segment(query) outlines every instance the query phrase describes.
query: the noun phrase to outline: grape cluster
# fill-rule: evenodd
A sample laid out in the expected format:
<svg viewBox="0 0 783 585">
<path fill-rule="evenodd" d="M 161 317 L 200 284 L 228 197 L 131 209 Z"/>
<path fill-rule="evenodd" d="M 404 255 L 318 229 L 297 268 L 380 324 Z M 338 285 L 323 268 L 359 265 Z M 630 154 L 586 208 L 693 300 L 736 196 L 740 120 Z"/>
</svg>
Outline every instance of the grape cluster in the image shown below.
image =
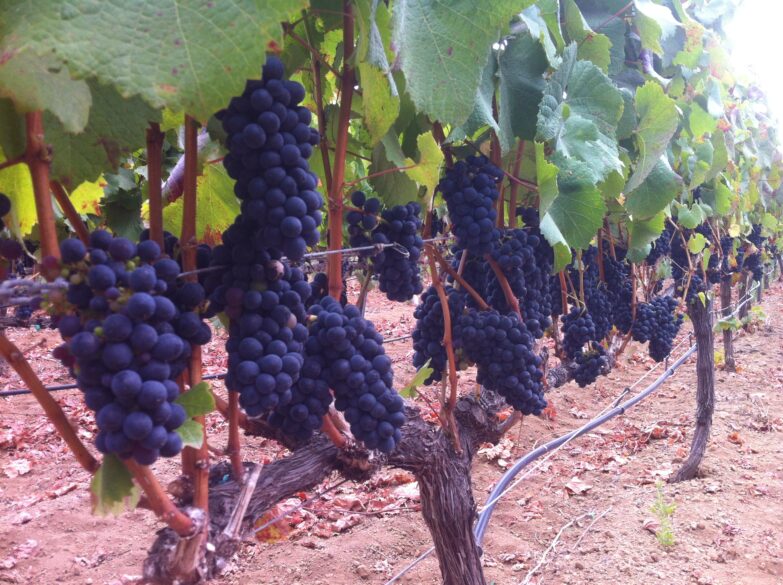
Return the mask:
<svg viewBox="0 0 783 585">
<path fill-rule="evenodd" d="M 313 274 L 312 278 L 310 282 L 311 292 L 309 298 L 305 300 L 305 307 L 308 309 L 313 305 L 320 302 L 323 298 L 329 295 L 328 284 L 328 275 L 322 272 L 318 272 Z M 340 302 L 343 306 L 348 303 L 346 281 L 343 276 Z"/>
<path fill-rule="evenodd" d="M 73 312 L 59 317 L 58 328 L 66 343 L 55 349 L 55 356 L 71 369 L 88 407 L 95 411 L 99 431 L 95 443 L 100 451 L 134 458 L 139 464 L 150 465 L 160 456 L 174 456 L 181 450 L 182 442 L 176 430 L 187 418 L 185 410 L 174 401 L 180 391 L 175 379 L 187 366 L 192 344 L 203 344 L 210 340 L 211 332 L 194 305 L 188 310 L 181 310 L 166 295 L 179 273 L 179 266 L 173 260 L 162 258 L 159 246 L 153 240 L 136 244 L 126 238 L 114 238 L 107 231 L 97 230 L 91 234 L 89 251 L 77 238 L 61 242 L 62 274 L 70 280 L 65 299 Z"/>
<path fill-rule="evenodd" d="M 463 280 L 473 288 L 482 298 L 486 298 L 488 272 L 486 263 L 483 258 L 478 257 L 467 252 L 455 244 L 451 249 L 453 255 L 452 264 L 452 268 L 458 272 L 463 254 L 467 254 L 466 259 L 462 273 Z M 469 296 L 467 300 L 471 306 L 475 306 L 475 301 Z M 449 275 L 447 281 L 457 286 Z"/>
<path fill-rule="evenodd" d="M 595 382 L 597 379 L 607 367 L 607 357 L 604 348 L 596 342 L 591 342 L 589 350 L 580 349 L 574 358 L 577 366 L 574 372 L 574 379 L 580 387 L 585 387 Z"/>
<path fill-rule="evenodd" d="M 436 381 L 440 381 L 447 364 L 447 353 L 442 344 L 445 328 L 441 301 L 435 288 L 431 285 L 421 297 L 421 301 L 414 311 L 416 325 L 412 335 L 414 352 L 413 363 L 417 369 L 422 367 L 429 359 L 433 372 L 425 381 L 425 385 Z M 451 322 L 455 323 L 463 312 L 465 305 L 465 293 L 448 286 L 444 288 L 447 297 Z"/>
<path fill-rule="evenodd" d="M 423 291 L 418 263 L 423 245 L 419 232 L 422 224 L 419 215 L 422 209 L 417 202 L 411 202 L 405 205 L 399 205 L 383 211 L 382 216 L 383 221 L 374 232 L 372 238 L 374 244 L 395 244 L 405 249 L 407 255 L 395 247 L 386 247 L 373 257 L 373 267 L 378 276 L 380 289 L 391 301 L 406 301 Z"/>
<path fill-rule="evenodd" d="M 403 400 L 393 389 L 393 375 L 390 358 L 385 353 L 382 339 L 371 323 L 363 318 L 357 308 L 350 304 L 343 307 L 330 296 L 310 308 L 311 321 L 305 348 L 305 363 L 300 381 L 294 389 L 295 400 L 286 408 L 279 409 L 270 421 L 305 437 L 325 413 L 331 400 L 328 389 L 334 390 L 336 408 L 343 412 L 354 436 L 370 448 L 386 453 L 393 451 L 401 437 L 400 429 L 405 421 Z"/>
<path fill-rule="evenodd" d="M 657 318 L 656 326 L 650 337 L 649 348 L 649 355 L 657 362 L 663 361 L 671 352 L 674 340 L 675 339 L 684 319 L 683 315 L 675 312 L 678 304 L 672 297 L 663 296 L 665 297 L 658 297 L 650 303 L 654 305 Z"/>
<path fill-rule="evenodd" d="M 753 281 L 758 282 L 762 280 L 764 271 L 760 252 L 756 252 L 745 256 L 742 265 L 743 269 L 751 273 Z"/>
<path fill-rule="evenodd" d="M 310 127 L 312 114 L 307 108 L 298 105 L 305 97 L 304 87 L 297 82 L 284 79 L 284 68 L 280 59 L 271 55 L 263 67 L 262 80 L 249 80 L 242 95 L 233 98 L 227 108 L 217 114 L 227 135 L 226 145 L 229 151 L 223 162 L 228 174 L 235 180 L 235 194 L 241 201 L 241 211 L 246 220 L 252 222 L 257 231 L 256 240 L 265 247 L 279 249 L 292 260 L 301 260 L 308 246 L 314 246 L 320 239 L 318 228 L 322 221 L 322 196 L 315 190 L 318 183 L 317 176 L 311 172 L 307 161 L 319 139 L 318 132 Z"/>
<path fill-rule="evenodd" d="M 597 256 L 598 258 L 597 248 L 591 247 L 582 255 L 583 269 L 582 281 L 584 286 L 584 297 L 586 307 L 592 318 L 595 328 L 595 340 L 602 340 L 608 335 L 612 327 L 612 304 L 607 283 L 601 282 Z M 577 277 L 573 274 L 572 278 Z"/>
<path fill-rule="evenodd" d="M 566 356 L 573 359 L 587 342 L 596 340 L 596 328 L 591 314 L 584 309 L 576 306 L 571 308 L 568 314 L 562 317 L 563 347 Z"/>
<path fill-rule="evenodd" d="M 549 275 L 552 265 L 552 250 L 536 228 L 514 230 L 501 240 L 497 249 L 492 252 L 492 257 L 500 267 L 508 282 L 512 292 L 520 303 L 520 309 L 525 318 L 526 328 L 537 338 L 541 338 L 545 331 L 551 324 L 552 299 L 549 288 Z M 487 266 L 486 289 L 488 303 L 503 313 L 507 313 L 510 309 L 497 277 L 491 267 Z"/>
<path fill-rule="evenodd" d="M 466 357 L 477 365 L 477 382 L 489 389 L 500 393 L 509 405 L 524 414 L 539 414 L 546 406 L 542 386 L 543 373 L 541 369 L 542 360 L 534 351 L 534 337 L 527 329 L 524 322 L 520 321 L 516 314 L 502 315 L 495 310 L 479 311 L 471 308 L 460 316 L 454 327 L 454 337 L 460 340 Z"/>
<path fill-rule="evenodd" d="M 500 232 L 495 225 L 497 215 L 495 204 L 499 196 L 497 186 L 503 175 L 501 170 L 494 165 L 484 156 L 470 156 L 466 160 L 457 162 L 452 168 L 447 169 L 438 187 L 445 199 L 453 232 L 457 239 L 458 246 L 480 256 L 493 251 L 500 237 Z"/>
<path fill-rule="evenodd" d="M 378 225 L 378 213 L 381 206 L 380 201 L 376 198 L 367 198 L 364 192 L 360 191 L 356 191 L 351 196 L 351 202 L 356 209 L 348 211 L 346 215 L 346 220 L 348 224 L 349 244 L 352 248 L 356 248 L 370 246 L 373 244 L 371 233 Z M 359 257 L 367 257 L 372 253 L 368 251 L 366 252 L 359 252 Z"/>
</svg>

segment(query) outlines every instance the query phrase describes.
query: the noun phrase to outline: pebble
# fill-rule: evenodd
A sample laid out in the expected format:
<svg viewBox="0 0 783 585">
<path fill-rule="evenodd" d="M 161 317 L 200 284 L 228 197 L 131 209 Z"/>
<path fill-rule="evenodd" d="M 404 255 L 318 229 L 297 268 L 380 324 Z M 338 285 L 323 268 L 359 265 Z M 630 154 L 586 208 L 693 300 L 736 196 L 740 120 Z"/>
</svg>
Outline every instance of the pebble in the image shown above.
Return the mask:
<svg viewBox="0 0 783 585">
<path fill-rule="evenodd" d="M 368 568 L 364 565 L 360 564 L 356 567 L 355 571 L 360 578 L 364 579 L 368 579 L 370 576 L 370 572 Z"/>
</svg>

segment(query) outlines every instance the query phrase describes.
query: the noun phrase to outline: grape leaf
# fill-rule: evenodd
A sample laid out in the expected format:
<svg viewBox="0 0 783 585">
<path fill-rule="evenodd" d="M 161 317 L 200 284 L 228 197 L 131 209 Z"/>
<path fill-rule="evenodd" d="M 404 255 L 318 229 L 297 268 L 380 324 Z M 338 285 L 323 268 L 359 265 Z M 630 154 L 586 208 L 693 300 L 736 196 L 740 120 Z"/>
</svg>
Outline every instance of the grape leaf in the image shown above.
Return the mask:
<svg viewBox="0 0 783 585">
<path fill-rule="evenodd" d="M 175 401 L 183 407 L 189 417 L 201 416 L 209 413 L 215 410 L 215 400 L 208 382 L 202 381 L 177 397 Z"/>
<path fill-rule="evenodd" d="M 6 158 L 15 158 L 24 154 L 26 143 L 24 117 L 17 112 L 13 103 L 10 99 L 4 98 L 0 98 L 0 128 L 2 128 L 2 132 L 0 132 L 0 149 Z"/>
<path fill-rule="evenodd" d="M 175 431 L 180 435 L 184 447 L 201 448 L 204 441 L 204 432 L 202 424 L 192 419 L 188 419 Z"/>
<path fill-rule="evenodd" d="M 59 181 L 68 189 L 75 187 L 84 181 L 95 181 L 103 172 L 116 172 L 125 155 L 145 146 L 145 130 L 150 122 L 158 122 L 161 118 L 160 113 L 137 97 L 123 98 L 113 87 L 101 85 L 91 79 L 89 86 L 92 96 L 92 106 L 86 126 L 79 134 L 70 132 L 49 113 L 44 116 L 45 136 L 53 151 L 52 178 Z"/>
<path fill-rule="evenodd" d="M 519 13 L 519 17 L 525 24 L 531 36 L 539 42 L 543 48 L 549 63 L 555 68 L 559 66 L 563 59 L 557 53 L 558 47 L 556 47 L 548 26 L 540 7 L 535 3 Z M 560 36 L 560 42 L 562 48 L 562 36 Z M 559 33 L 559 22 L 557 28 Z"/>
<path fill-rule="evenodd" d="M 37 223 L 37 216 L 31 176 L 26 164 L 17 164 L 0 170 L 0 192 L 5 193 L 11 201 L 11 211 L 5 219 L 6 224 L 18 240 L 30 234 Z M 5 158 L 0 152 L 0 162 L 4 162 Z"/>
<path fill-rule="evenodd" d="M 546 56 L 540 44 L 526 32 L 510 39 L 500 54 L 498 61 L 500 103 L 499 108 L 499 138 L 503 152 L 508 152 L 513 146 L 516 137 L 530 141 L 536 134 L 536 117 L 545 86 L 543 75 L 548 69 Z M 491 94 L 487 103 L 488 110 L 487 115 L 491 115 Z"/>
<path fill-rule="evenodd" d="M 101 203 L 101 212 L 108 226 L 117 234 L 135 241 L 143 229 L 141 218 L 142 196 L 141 190 L 136 183 L 133 172 L 121 166 L 116 174 L 105 175 L 106 185 L 104 189 L 104 197 Z"/>
<path fill-rule="evenodd" d="M 666 157 L 661 155 L 655 165 L 639 186 L 632 191 L 626 193 L 626 210 L 637 219 L 647 219 L 656 214 L 663 209 L 681 192 L 683 181 L 671 168 Z"/>
<path fill-rule="evenodd" d="M 698 103 L 692 103 L 688 117 L 688 126 L 694 139 L 701 139 L 704 135 L 713 133 L 717 127 L 717 120 L 706 111 Z"/>
<path fill-rule="evenodd" d="M 430 366 L 431 360 L 428 359 L 426 363 L 420 368 L 412 379 L 404 388 L 399 391 L 400 395 L 406 398 L 414 398 L 417 394 L 417 388 L 424 384 L 425 380 L 435 371 Z"/>
<path fill-rule="evenodd" d="M 498 61 L 495 51 L 493 51 L 482 73 L 481 81 L 476 93 L 474 109 L 467 121 L 461 126 L 453 129 L 448 136 L 448 142 L 455 142 L 471 137 L 480 129 L 485 126 L 489 126 L 497 132 L 500 130 L 494 116 L 492 103 L 495 92 L 495 76 L 498 69 Z"/>
<path fill-rule="evenodd" d="M 553 247 L 562 246 L 566 248 L 586 248 L 603 222 L 606 206 L 600 191 L 592 181 L 592 175 L 584 163 L 570 159 L 563 159 L 562 164 L 559 168 L 546 160 L 542 143 L 536 143 L 536 159 L 538 175 L 540 202 L 541 231 Z M 560 259 L 565 258 L 565 253 L 561 250 Z"/>
<path fill-rule="evenodd" d="M 610 42 L 610 60 L 608 70 L 608 74 L 613 77 L 626 69 L 625 62 L 625 46 L 626 24 L 623 18 L 613 17 L 618 13 L 622 14 L 627 8 L 627 0 L 575 0 L 584 18 L 595 32 L 600 33 L 607 36 Z"/>
<path fill-rule="evenodd" d="M 623 111 L 623 98 L 616 86 L 593 63 L 576 60 L 576 46 L 574 42 L 564 50 L 563 63 L 547 83 L 539 109 L 537 121 L 537 139 L 552 142 L 556 152 L 554 158 L 557 165 L 562 168 L 562 159 L 570 159 L 582 162 L 580 174 L 587 174 L 595 185 L 613 171 L 623 172 L 623 164 L 620 160 L 615 132 Z"/>
<path fill-rule="evenodd" d="M 103 462 L 92 478 L 90 491 L 92 495 L 93 513 L 100 516 L 105 516 L 111 514 L 116 516 L 124 512 L 127 507 L 133 509 L 140 499 L 140 490 L 134 483 L 131 474 L 116 455 L 108 454 L 103 457 Z"/>
<path fill-rule="evenodd" d="M 90 89 L 85 81 L 72 79 L 64 65 L 51 56 L 39 56 L 28 50 L 8 49 L 4 52 L 0 46 L 0 97 L 6 97 L 11 99 L 20 113 L 44 110 L 50 111 L 69 132 L 79 132 L 83 130 L 87 122 L 91 101 Z"/>
<path fill-rule="evenodd" d="M 563 5 L 565 29 L 570 40 L 578 43 L 577 55 L 579 59 L 591 61 L 605 73 L 608 71 L 611 58 L 610 51 L 613 44 L 605 34 L 593 32 L 574 0 L 564 0 Z"/>
<path fill-rule="evenodd" d="M 628 259 L 632 262 L 640 262 L 644 260 L 649 253 L 650 244 L 657 239 L 663 230 L 666 219 L 665 212 L 660 212 L 651 218 L 642 220 L 635 218 L 628 223 L 628 227 L 630 238 L 632 243 L 632 247 L 628 252 Z"/>
<path fill-rule="evenodd" d="M 661 42 L 674 35 L 677 29 L 681 24 L 677 21 L 669 8 L 656 3 L 651 0 L 635 0 L 634 4 L 637 12 L 635 20 L 643 46 L 650 49 L 659 54 L 663 52 Z"/>
<path fill-rule="evenodd" d="M 502 28 L 513 14 L 532 4 L 531 0 L 516 1 L 502 0 L 485 3 L 477 11 L 475 2 L 468 0 L 445 2 L 441 0 L 400 0 L 394 4 L 392 45 L 395 50 L 407 83 L 407 89 L 419 111 L 423 111 L 432 118 L 451 125 L 462 125 L 473 111 L 476 92 L 493 43 L 498 40 Z"/>
<path fill-rule="evenodd" d="M 79 214 L 84 215 L 100 215 L 100 203 L 104 194 L 104 190 L 100 180 L 93 182 L 83 182 L 74 190 L 68 195 L 72 203 Z"/>
<path fill-rule="evenodd" d="M 387 206 L 403 204 L 416 199 L 418 192 L 417 184 L 404 172 L 391 172 L 368 179 L 377 194 Z M 371 156 L 372 162 L 370 167 L 372 174 L 396 167 L 405 166 L 405 159 L 395 136 L 390 132 L 373 150 Z"/>
<path fill-rule="evenodd" d="M 417 165 L 408 170 L 406 174 L 412 179 L 421 185 L 426 187 L 428 193 L 432 194 L 439 181 L 440 169 L 444 159 L 443 153 L 430 131 L 417 137 L 417 144 L 419 152 L 419 160 L 416 162 L 410 159 L 406 159 L 406 166 Z"/>
<path fill-rule="evenodd" d="M 167 106 L 177 111 L 185 111 L 203 122 L 243 89 L 247 79 L 258 77 L 266 49 L 283 43 L 280 22 L 306 7 L 307 0 L 267 0 L 260 2 L 231 1 L 196 3 L 183 0 L 162 0 L 154 3 L 141 0 L 113 0 L 74 3 L 69 0 L 51 0 L 44 11 L 36 3 L 13 1 L 4 11 L 0 32 L 6 51 L 32 50 L 42 54 L 51 54 L 67 63 L 71 72 L 83 78 L 96 77 L 103 83 L 114 85 L 123 96 L 138 95 L 156 108 Z"/>
<path fill-rule="evenodd" d="M 386 133 L 398 117 L 400 105 L 399 98 L 392 95 L 392 90 L 389 85 L 388 78 L 381 70 L 368 63 L 359 63 L 358 67 L 363 93 L 361 97 L 361 104 L 364 122 L 370 137 L 370 145 L 375 145 Z"/>
<path fill-rule="evenodd" d="M 639 118 L 639 123 L 636 132 L 636 140 L 639 153 L 633 173 L 629 179 L 626 188 L 629 192 L 636 189 L 659 163 L 661 155 L 665 152 L 670 140 L 677 128 L 679 121 L 678 109 L 674 101 L 665 94 L 663 88 L 656 81 L 649 81 L 636 90 L 635 108 Z"/>
<path fill-rule="evenodd" d="M 232 222 L 239 213 L 239 206 L 234 193 L 234 181 L 228 175 L 221 163 L 205 164 L 203 172 L 197 179 L 197 197 L 196 236 L 198 240 L 214 245 L 220 242 L 220 235 Z M 164 229 L 176 234 L 181 233 L 182 217 L 184 202 L 184 198 L 180 198 L 163 209 Z"/>
</svg>

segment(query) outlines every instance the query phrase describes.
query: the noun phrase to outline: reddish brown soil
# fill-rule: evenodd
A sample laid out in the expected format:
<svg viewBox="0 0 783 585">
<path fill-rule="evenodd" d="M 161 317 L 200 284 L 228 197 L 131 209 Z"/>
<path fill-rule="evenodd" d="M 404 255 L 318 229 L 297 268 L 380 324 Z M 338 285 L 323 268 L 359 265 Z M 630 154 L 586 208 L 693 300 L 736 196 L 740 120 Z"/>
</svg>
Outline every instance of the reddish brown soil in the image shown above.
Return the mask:
<svg viewBox="0 0 783 585">
<path fill-rule="evenodd" d="M 484 544 L 487 580 L 498 585 L 522 583 L 539 562 L 542 568 L 527 582 L 539 584 L 668 584 L 783 585 L 783 331 L 779 325 L 783 298 L 778 284 L 761 304 L 768 318 L 752 333 L 742 333 L 737 342 L 738 374 L 718 372 L 715 423 L 700 479 L 676 485 L 655 484 L 676 468 L 687 452 L 693 425 L 695 380 L 693 358 L 649 400 L 552 455 L 499 503 Z M 30 395 L 1 399 L 0 405 L 0 583 L 47 584 L 111 584 L 137 582 L 145 552 L 161 524 L 147 511 L 128 512 L 117 518 L 97 518 L 90 514 L 89 477 L 76 464 Z M 289 518 L 290 535 L 279 542 L 247 542 L 218 584 L 382 584 L 432 544 L 417 509 L 415 486 L 406 475 L 387 470 L 382 481 L 359 486 L 348 483 Z M 480 453 L 474 465 L 474 494 L 479 506 L 503 471 L 501 466 L 541 443 L 579 426 L 602 409 L 653 365 L 641 347 L 631 344 L 615 370 L 588 390 L 571 383 L 551 393 L 553 419 L 529 418 L 509 433 L 499 460 Z M 47 384 L 68 382 L 67 375 L 49 354 L 58 337 L 52 331 L 9 330 L 9 335 L 23 350 Z M 372 292 L 368 315 L 388 338 L 409 332 L 413 326 L 412 306 L 393 304 Z M 656 519 L 650 510 L 659 495 L 677 507 L 672 516 L 674 546 L 664 548 L 655 537 Z M 95 429 L 75 390 L 55 394 L 88 443 Z M 398 381 L 405 382 L 412 376 L 410 340 L 389 345 Z M 440 582 L 436 559 L 431 556 L 406 575 L 401 582 L 428 585 Z M 250 439 L 244 444 L 246 458 L 257 462 L 280 454 L 281 450 L 267 440 Z M 207 373 L 221 370 L 224 358 L 219 337 L 205 352 Z M 216 415 L 209 420 L 213 446 L 224 446 L 227 427 Z M 8 367 L 0 363 L 0 389 L 18 388 L 22 383 Z M 177 476 L 176 461 L 161 461 L 154 467 L 164 483 Z M 463 391 L 473 391 L 469 373 L 462 373 Z M 390 511 L 380 514 L 367 513 L 385 507 Z M 434 399 L 435 387 L 424 391 Z"/>
</svg>

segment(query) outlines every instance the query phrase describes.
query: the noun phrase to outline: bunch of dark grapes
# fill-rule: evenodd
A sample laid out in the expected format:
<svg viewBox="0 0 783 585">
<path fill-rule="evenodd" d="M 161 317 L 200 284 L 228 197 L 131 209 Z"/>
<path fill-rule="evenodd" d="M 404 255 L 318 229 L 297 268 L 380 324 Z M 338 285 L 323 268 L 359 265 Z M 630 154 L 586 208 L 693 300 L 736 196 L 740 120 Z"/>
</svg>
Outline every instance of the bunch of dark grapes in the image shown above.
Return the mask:
<svg viewBox="0 0 783 585">
<path fill-rule="evenodd" d="M 677 283 L 681 281 L 686 276 L 690 266 L 689 257 L 689 252 L 683 243 L 682 238 L 679 234 L 675 233 L 671 241 L 670 255 L 672 262 L 671 267 L 673 280 Z"/>
<path fill-rule="evenodd" d="M 702 278 L 699 274 L 693 274 L 689 280 L 687 275 L 685 275 L 679 280 L 675 282 L 675 287 L 674 296 L 681 297 L 687 292 L 685 296 L 685 302 L 689 305 L 697 301 L 699 294 L 707 292 L 708 287 Z"/>
<path fill-rule="evenodd" d="M 307 336 L 305 302 L 311 295 L 311 288 L 300 269 L 291 267 L 275 258 L 259 244 L 256 232 L 240 218 L 222 234 L 223 244 L 213 249 L 213 264 L 226 267 L 219 273 L 221 281 L 209 298 L 212 312 L 224 312 L 230 320 L 227 344 L 228 360 L 227 389 L 240 393 L 240 403 L 250 417 L 256 417 L 290 402 L 292 396 L 291 387 L 298 380 L 303 360 L 302 349 Z"/>
<path fill-rule="evenodd" d="M 421 297 L 421 301 L 414 311 L 416 325 L 412 335 L 414 352 L 413 363 L 417 369 L 423 367 L 429 359 L 433 372 L 425 381 L 426 385 L 441 379 L 447 364 L 447 353 L 442 344 L 445 329 L 444 324 L 444 318 L 441 301 L 435 288 L 430 286 Z M 465 293 L 448 286 L 444 288 L 447 296 L 452 325 L 457 322 L 465 307 Z"/>
<path fill-rule="evenodd" d="M 530 228 L 534 228 L 538 229 L 540 224 L 539 212 L 534 208 L 519 206 L 516 210 L 516 215 L 522 219 L 523 227 Z"/>
<path fill-rule="evenodd" d="M 318 183 L 317 176 L 311 172 L 307 161 L 319 139 L 318 132 L 310 127 L 311 113 L 307 108 L 298 105 L 306 95 L 302 85 L 294 81 L 284 79 L 284 67 L 279 58 L 270 55 L 265 63 L 261 80 L 249 80 L 242 95 L 233 98 L 227 108 L 217 114 L 227 135 L 226 145 L 229 151 L 223 162 L 229 176 L 236 180 L 235 194 L 242 201 L 241 209 L 244 220 L 252 223 L 257 233 L 253 240 L 266 248 L 282 250 L 291 260 L 301 260 L 308 246 L 314 246 L 320 239 L 318 228 L 322 220 L 322 196 L 315 190 Z"/>
<path fill-rule="evenodd" d="M 650 251 L 645 261 L 650 265 L 655 264 L 659 258 L 669 255 L 671 248 L 671 242 L 674 235 L 674 230 L 670 223 L 666 222 L 663 232 L 660 235 L 653 243 Z"/>
<path fill-rule="evenodd" d="M 678 304 L 676 300 L 671 297 L 665 296 L 663 297 L 658 297 L 650 303 L 653 307 L 656 315 L 656 324 L 650 336 L 649 349 L 649 355 L 657 362 L 663 361 L 671 352 L 674 340 L 684 320 L 683 315 L 676 313 Z"/>
<path fill-rule="evenodd" d="M 386 293 L 388 299 L 394 301 L 406 301 L 423 291 L 418 263 L 423 245 L 419 232 L 422 225 L 420 217 L 421 207 L 417 202 L 411 202 L 405 205 L 399 205 L 383 211 L 382 216 L 383 222 L 376 228 L 372 238 L 374 244 L 396 244 L 396 246 L 385 247 L 373 257 L 373 267 L 379 279 L 380 290 Z M 407 255 L 397 248 L 399 246 L 406 251 Z"/>
<path fill-rule="evenodd" d="M 357 209 L 348 211 L 346 215 L 346 220 L 348 224 L 349 244 L 352 248 L 364 247 L 373 245 L 372 236 L 372 231 L 378 226 L 378 213 L 381 207 L 380 202 L 377 198 L 366 198 L 365 192 L 357 191 L 351 195 L 351 203 Z M 367 257 L 371 254 L 371 251 L 359 252 L 360 258 Z"/>
<path fill-rule="evenodd" d="M 74 313 L 59 317 L 58 328 L 66 343 L 55 349 L 55 355 L 71 368 L 88 407 L 95 411 L 99 431 L 95 444 L 103 453 L 113 453 L 123 458 L 132 457 L 140 464 L 149 465 L 160 456 L 174 456 L 181 450 L 182 442 L 176 430 L 186 419 L 186 412 L 175 400 L 180 390 L 175 380 L 187 366 L 192 344 L 205 344 L 212 334 L 198 312 L 182 312 L 166 295 L 169 288 L 168 269 L 180 273 L 177 263 L 161 257 L 161 250 L 155 242 L 147 241 L 136 244 L 124 238 L 113 238 L 108 232 L 97 230 L 91 234 L 89 251 L 80 240 L 68 239 L 61 243 L 63 274 L 69 281 L 66 299 Z"/>
<path fill-rule="evenodd" d="M 514 295 L 520 302 L 520 309 L 524 316 L 526 326 L 535 338 L 541 338 L 545 330 L 551 325 L 551 298 L 548 283 L 552 262 L 547 252 L 551 254 L 551 250 L 545 240 L 533 230 L 517 229 L 509 233 L 500 243 L 497 249 L 492 252 L 492 256 L 499 266 L 507 280 Z M 487 265 L 487 299 L 489 304 L 503 313 L 510 311 L 505 295 L 494 271 Z"/>
<path fill-rule="evenodd" d="M 466 313 L 462 314 L 456 322 L 453 335 L 462 342 L 465 357 L 477 365 L 477 382 L 487 388 L 501 394 L 509 405 L 524 414 L 539 414 L 546 406 L 541 383 L 543 376 L 541 359 L 534 351 L 534 337 L 515 314 L 503 315 L 494 310 L 484 311 L 469 309 Z"/>
<path fill-rule="evenodd" d="M 758 249 L 761 249 L 764 241 L 764 237 L 762 235 L 762 226 L 759 224 L 753 224 L 752 227 L 751 233 L 749 234 L 747 239 Z"/>
<path fill-rule="evenodd" d="M 310 282 L 311 292 L 309 298 L 305 300 L 305 306 L 308 310 L 313 305 L 318 303 L 325 297 L 329 295 L 328 284 L 328 274 L 321 272 L 314 273 Z M 348 302 L 347 297 L 345 276 L 343 278 L 340 302 L 344 307 Z"/>
<path fill-rule="evenodd" d="M 594 322 L 590 313 L 581 307 L 573 306 L 568 314 L 562 317 L 563 348 L 566 355 L 569 359 L 574 359 L 577 354 L 587 342 L 596 340 L 596 331 Z"/>
<path fill-rule="evenodd" d="M 734 239 L 730 236 L 726 235 L 721 237 L 720 244 L 722 255 L 721 268 L 720 266 L 721 278 L 726 279 L 730 278 L 732 273 L 736 272 L 738 269 L 738 265 L 735 258 L 734 262 L 732 264 L 732 259 L 734 248 Z"/>
<path fill-rule="evenodd" d="M 434 209 L 430 213 L 430 223 L 431 221 L 430 232 L 432 237 L 435 237 L 441 234 L 445 234 L 445 224 L 443 218 L 438 216 L 438 215 Z"/>
<path fill-rule="evenodd" d="M 8 273 L 8 269 L 11 263 L 24 257 L 24 248 L 17 240 L 5 237 L 0 237 L 0 282 L 6 279 Z M 0 232 L 4 231 L 6 226 L 3 219 L 11 210 L 11 202 L 7 195 L 0 193 Z"/>
<path fill-rule="evenodd" d="M 598 377 L 607 369 L 607 357 L 604 348 L 598 343 L 594 341 L 590 343 L 590 348 L 586 350 L 582 349 L 576 354 L 575 359 L 577 366 L 574 372 L 574 379 L 580 387 L 585 387 L 595 382 Z"/>
<path fill-rule="evenodd" d="M 743 263 L 743 269 L 751 273 L 753 281 L 759 282 L 762 280 L 764 271 L 760 252 L 756 252 L 745 256 Z"/>
<path fill-rule="evenodd" d="M 503 176 L 502 172 L 484 156 L 470 156 L 466 160 L 457 162 L 452 168 L 447 170 L 438 187 L 446 201 L 452 230 L 457 239 L 458 246 L 480 256 L 493 251 L 500 237 L 500 232 L 495 225 L 497 215 L 495 205 L 498 198 L 498 184 Z"/>
<path fill-rule="evenodd" d="M 308 338 L 305 345 L 305 364 L 297 388 L 303 399 L 286 409 L 279 409 L 272 421 L 304 435 L 314 425 L 316 417 L 327 408 L 330 400 L 326 389 L 331 388 L 334 392 L 336 408 L 343 412 L 354 436 L 368 447 L 386 453 L 393 451 L 401 437 L 400 429 L 405 421 L 403 400 L 393 389 L 393 375 L 390 358 L 385 353 L 382 338 L 371 323 L 363 318 L 357 308 L 350 304 L 343 307 L 331 297 L 326 297 L 310 309 L 311 319 Z"/>
<path fill-rule="evenodd" d="M 607 284 L 600 281 L 600 273 L 597 261 L 597 251 L 596 247 L 591 247 L 582 255 L 583 269 L 582 281 L 584 285 L 584 297 L 587 310 L 591 316 L 595 327 L 595 340 L 604 339 L 612 329 L 612 303 Z M 578 278 L 578 272 L 571 277 Z"/>
</svg>

